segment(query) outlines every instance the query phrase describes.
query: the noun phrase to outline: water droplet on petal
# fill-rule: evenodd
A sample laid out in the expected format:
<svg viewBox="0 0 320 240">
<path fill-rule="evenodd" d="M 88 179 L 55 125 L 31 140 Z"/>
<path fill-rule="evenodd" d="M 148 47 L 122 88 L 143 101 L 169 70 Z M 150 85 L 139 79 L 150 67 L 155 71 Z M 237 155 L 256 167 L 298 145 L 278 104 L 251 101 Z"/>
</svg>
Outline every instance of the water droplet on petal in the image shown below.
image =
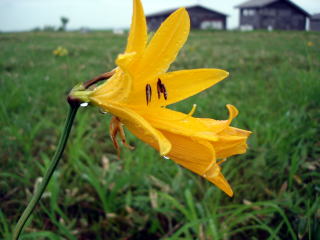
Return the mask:
<svg viewBox="0 0 320 240">
<path fill-rule="evenodd" d="M 164 159 L 169 159 L 170 161 L 170 158 L 166 156 L 163 156 Z"/>
<path fill-rule="evenodd" d="M 212 178 L 217 177 L 221 170 L 221 167 L 216 163 L 215 163 L 210 166 L 209 167 L 204 173 L 202 176 L 206 178 Z"/>
<path fill-rule="evenodd" d="M 87 107 L 89 104 L 86 102 L 82 103 L 79 105 L 82 107 Z"/>
<path fill-rule="evenodd" d="M 108 112 L 104 111 L 101 109 L 99 109 L 99 113 L 104 114 L 108 114 Z"/>
</svg>

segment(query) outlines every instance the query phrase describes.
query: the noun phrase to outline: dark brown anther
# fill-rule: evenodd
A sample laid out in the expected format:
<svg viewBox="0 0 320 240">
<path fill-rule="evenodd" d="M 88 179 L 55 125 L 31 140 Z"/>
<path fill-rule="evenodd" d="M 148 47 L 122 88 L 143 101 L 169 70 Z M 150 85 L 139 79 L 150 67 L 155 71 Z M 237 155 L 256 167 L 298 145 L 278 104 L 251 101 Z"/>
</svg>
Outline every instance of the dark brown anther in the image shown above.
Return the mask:
<svg viewBox="0 0 320 240">
<path fill-rule="evenodd" d="M 146 87 L 146 101 L 148 106 L 149 102 L 151 102 L 152 93 L 152 89 L 150 84 L 147 84 Z"/>
<path fill-rule="evenodd" d="M 168 96 L 167 91 L 164 84 L 162 84 L 162 92 L 164 96 L 165 100 L 167 100 L 167 94 Z"/>
<path fill-rule="evenodd" d="M 157 85 L 157 87 L 158 99 L 160 99 L 161 95 L 162 92 L 164 96 L 164 98 L 166 101 L 168 96 L 167 91 L 165 85 L 162 83 L 160 78 L 158 78 Z"/>
<path fill-rule="evenodd" d="M 157 85 L 157 86 L 158 99 L 160 99 L 161 95 L 161 88 L 162 84 L 160 78 L 158 78 Z"/>
</svg>

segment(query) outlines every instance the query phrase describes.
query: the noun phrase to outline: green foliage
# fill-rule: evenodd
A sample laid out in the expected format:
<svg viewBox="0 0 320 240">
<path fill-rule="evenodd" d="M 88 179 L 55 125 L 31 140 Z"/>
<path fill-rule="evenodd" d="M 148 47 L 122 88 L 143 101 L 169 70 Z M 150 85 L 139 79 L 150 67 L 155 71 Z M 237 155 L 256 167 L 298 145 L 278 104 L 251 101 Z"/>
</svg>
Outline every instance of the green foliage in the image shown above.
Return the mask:
<svg viewBox="0 0 320 240">
<path fill-rule="evenodd" d="M 198 106 L 195 116 L 227 119 L 226 103 L 234 104 L 241 113 L 232 125 L 251 130 L 248 154 L 230 158 L 222 167 L 235 192 L 235 198 L 229 198 L 211 184 L 169 160 L 160 158 L 157 152 L 127 133 L 130 144 L 136 146 L 134 151 L 123 149 L 119 161 L 108 136 L 109 115 L 99 113 L 98 109 L 89 107 L 80 110 L 65 154 L 29 224 L 26 227 L 21 239 L 202 239 L 306 239 L 311 240 L 320 239 L 320 197 L 319 131 L 320 115 L 320 35 L 316 33 L 294 32 L 193 32 L 170 70 L 209 67 L 227 69 L 230 73 L 230 77 L 212 88 L 172 107 L 188 113 L 195 102 Z M 0 160 L 0 239 L 9 239 L 13 228 L 49 163 L 54 151 L 67 111 L 66 95 L 74 85 L 114 68 L 114 59 L 124 48 L 126 37 L 115 35 L 109 32 L 73 33 L 35 32 L 31 33 L 0 34 L 0 91 L 1 95 L 0 108 Z M 68 56 L 56 57 L 51 53 L 58 46 L 62 46 L 69 50 Z M 315 45 L 308 47 L 310 41 Z"/>
<path fill-rule="evenodd" d="M 66 17 L 61 17 L 60 19 L 61 21 L 61 25 L 58 30 L 61 31 L 66 31 L 66 26 L 69 21 L 70 20 Z"/>
</svg>

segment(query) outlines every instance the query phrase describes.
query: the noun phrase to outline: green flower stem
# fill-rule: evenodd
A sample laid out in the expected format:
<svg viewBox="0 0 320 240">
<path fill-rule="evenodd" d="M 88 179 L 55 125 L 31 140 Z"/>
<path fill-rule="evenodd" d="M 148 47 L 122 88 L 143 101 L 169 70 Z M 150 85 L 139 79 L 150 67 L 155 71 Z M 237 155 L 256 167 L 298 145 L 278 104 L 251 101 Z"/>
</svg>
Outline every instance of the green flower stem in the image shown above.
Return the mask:
<svg viewBox="0 0 320 240">
<path fill-rule="evenodd" d="M 79 106 L 78 104 L 70 104 L 70 107 L 67 119 L 66 120 L 64 129 L 61 137 L 56 151 L 54 155 L 51 163 L 39 187 L 21 216 L 14 230 L 13 236 L 13 240 L 17 240 L 18 239 L 25 224 L 28 219 L 39 201 L 49 182 L 57 166 L 65 148 L 75 117 Z"/>
</svg>

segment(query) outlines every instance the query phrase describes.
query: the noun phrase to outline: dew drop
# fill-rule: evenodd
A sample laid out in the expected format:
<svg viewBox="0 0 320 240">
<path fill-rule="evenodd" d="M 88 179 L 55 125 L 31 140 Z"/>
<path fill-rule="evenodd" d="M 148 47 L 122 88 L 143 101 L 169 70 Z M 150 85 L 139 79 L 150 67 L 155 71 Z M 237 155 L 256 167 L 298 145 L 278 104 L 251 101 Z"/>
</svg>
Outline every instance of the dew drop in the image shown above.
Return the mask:
<svg viewBox="0 0 320 240">
<path fill-rule="evenodd" d="M 170 161 L 170 158 L 166 156 L 163 156 L 164 159 L 169 159 Z"/>
<path fill-rule="evenodd" d="M 104 114 L 108 114 L 108 112 L 104 111 L 101 109 L 99 109 L 99 113 Z"/>
<path fill-rule="evenodd" d="M 87 107 L 89 104 L 86 102 L 82 103 L 79 105 L 82 107 Z"/>
</svg>

